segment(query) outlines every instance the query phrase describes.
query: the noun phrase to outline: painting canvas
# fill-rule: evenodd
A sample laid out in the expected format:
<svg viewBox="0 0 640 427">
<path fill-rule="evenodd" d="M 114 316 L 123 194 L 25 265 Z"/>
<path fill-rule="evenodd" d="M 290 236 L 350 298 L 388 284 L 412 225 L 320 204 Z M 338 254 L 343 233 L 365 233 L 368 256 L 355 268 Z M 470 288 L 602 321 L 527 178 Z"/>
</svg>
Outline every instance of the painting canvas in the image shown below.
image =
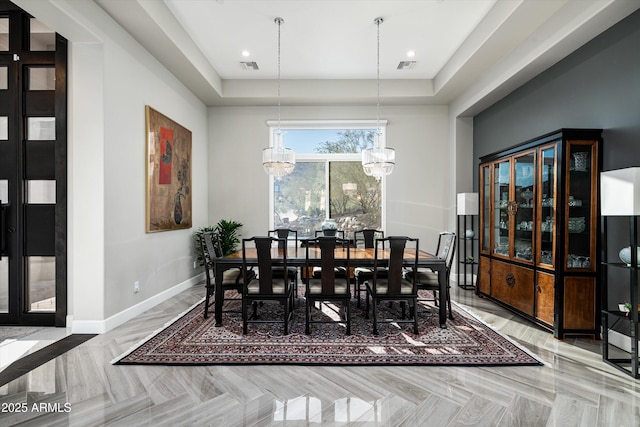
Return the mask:
<svg viewBox="0 0 640 427">
<path fill-rule="evenodd" d="M 146 105 L 147 182 L 146 191 L 146 232 L 152 232 L 191 228 L 192 224 L 191 167 L 192 159 L 192 135 L 190 131 L 152 108 Z"/>
</svg>

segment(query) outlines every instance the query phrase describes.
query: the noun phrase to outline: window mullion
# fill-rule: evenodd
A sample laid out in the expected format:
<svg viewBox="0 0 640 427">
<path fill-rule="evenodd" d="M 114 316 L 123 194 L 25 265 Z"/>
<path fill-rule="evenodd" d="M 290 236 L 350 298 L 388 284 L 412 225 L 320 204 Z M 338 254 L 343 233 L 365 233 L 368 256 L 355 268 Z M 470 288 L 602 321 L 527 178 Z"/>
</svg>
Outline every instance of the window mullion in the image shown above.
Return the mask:
<svg viewBox="0 0 640 427">
<path fill-rule="evenodd" d="M 326 218 L 331 218 L 330 203 L 331 194 L 330 191 L 330 160 L 328 159 L 326 160 L 325 173 L 325 195 L 326 193 L 325 202 L 325 206 Z"/>
</svg>

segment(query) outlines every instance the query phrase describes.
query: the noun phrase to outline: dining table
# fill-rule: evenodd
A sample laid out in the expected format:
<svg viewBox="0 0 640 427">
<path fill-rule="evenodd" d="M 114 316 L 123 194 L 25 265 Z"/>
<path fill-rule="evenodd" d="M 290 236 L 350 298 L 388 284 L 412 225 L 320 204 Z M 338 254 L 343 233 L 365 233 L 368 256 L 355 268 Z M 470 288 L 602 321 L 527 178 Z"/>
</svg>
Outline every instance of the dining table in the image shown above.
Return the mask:
<svg viewBox="0 0 640 427">
<path fill-rule="evenodd" d="M 439 323 L 441 328 L 446 328 L 447 310 L 447 299 L 446 266 L 445 259 L 418 249 L 418 268 L 428 268 L 437 273 L 439 285 L 438 299 L 439 315 Z M 232 268 L 242 268 L 243 258 L 243 252 L 240 250 L 223 257 L 218 257 L 213 260 L 215 283 L 222 283 L 223 272 Z M 375 248 L 353 248 L 349 249 L 349 267 L 374 267 L 375 259 Z M 288 267 L 304 267 L 306 263 L 306 247 L 288 246 L 286 250 L 286 263 Z M 224 291 L 222 286 L 215 286 L 214 298 L 215 326 L 220 327 L 223 323 L 222 308 L 224 301 Z M 277 266 L 282 265 L 284 261 L 284 249 L 274 247 L 271 251 L 272 265 Z M 256 266 L 258 262 L 256 249 L 252 247 L 246 248 L 248 266 Z M 406 247 L 403 256 L 406 261 L 407 266 L 412 266 L 415 259 L 416 248 Z M 336 261 L 347 259 L 347 249 L 343 247 L 336 247 L 335 252 Z M 382 260 L 388 260 L 390 255 L 390 249 L 378 249 L 378 263 Z M 309 254 L 310 258 L 320 259 L 320 249 L 316 247 L 309 247 Z"/>
</svg>

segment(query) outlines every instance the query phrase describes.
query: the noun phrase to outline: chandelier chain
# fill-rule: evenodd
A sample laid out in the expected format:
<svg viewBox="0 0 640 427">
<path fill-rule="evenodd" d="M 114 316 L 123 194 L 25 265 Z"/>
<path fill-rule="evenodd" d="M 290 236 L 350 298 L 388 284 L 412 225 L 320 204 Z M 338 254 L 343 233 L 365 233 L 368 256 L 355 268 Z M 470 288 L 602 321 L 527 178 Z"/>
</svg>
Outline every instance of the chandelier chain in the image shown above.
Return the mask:
<svg viewBox="0 0 640 427">
<path fill-rule="evenodd" d="M 375 22 L 377 26 L 377 73 L 376 77 L 377 83 L 377 93 L 376 116 L 376 122 L 377 132 L 380 133 L 379 117 L 380 101 L 380 25 L 384 20 L 381 18 L 376 18 Z"/>
<path fill-rule="evenodd" d="M 377 63 L 376 78 L 377 88 L 376 111 L 376 123 L 377 129 L 373 139 L 373 147 L 365 148 L 362 152 L 362 164 L 365 175 L 375 177 L 378 181 L 384 176 L 389 175 L 393 171 L 395 163 L 395 150 L 391 148 L 381 146 L 382 131 L 380 127 L 380 25 L 383 21 L 383 17 L 378 17 L 373 20 L 377 27 Z"/>
</svg>

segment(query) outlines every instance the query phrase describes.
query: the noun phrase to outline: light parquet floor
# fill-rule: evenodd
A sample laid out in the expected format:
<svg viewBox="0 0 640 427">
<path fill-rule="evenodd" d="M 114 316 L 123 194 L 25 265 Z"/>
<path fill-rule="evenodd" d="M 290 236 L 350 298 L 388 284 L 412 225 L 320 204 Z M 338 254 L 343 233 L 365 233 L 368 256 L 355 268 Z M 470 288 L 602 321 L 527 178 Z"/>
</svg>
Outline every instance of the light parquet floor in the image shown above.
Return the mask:
<svg viewBox="0 0 640 427">
<path fill-rule="evenodd" d="M 640 426 L 640 383 L 601 362 L 600 342 L 585 338 L 573 338 L 562 341 L 488 301 L 477 297 L 472 292 L 453 288 L 453 299 L 542 358 L 545 364 L 537 367 L 334 367 L 280 366 L 112 366 L 112 360 L 199 300 L 204 293 L 201 286 L 188 290 L 112 331 L 96 337 L 0 388 L 0 426 L 200 426 L 468 426 Z"/>
</svg>

